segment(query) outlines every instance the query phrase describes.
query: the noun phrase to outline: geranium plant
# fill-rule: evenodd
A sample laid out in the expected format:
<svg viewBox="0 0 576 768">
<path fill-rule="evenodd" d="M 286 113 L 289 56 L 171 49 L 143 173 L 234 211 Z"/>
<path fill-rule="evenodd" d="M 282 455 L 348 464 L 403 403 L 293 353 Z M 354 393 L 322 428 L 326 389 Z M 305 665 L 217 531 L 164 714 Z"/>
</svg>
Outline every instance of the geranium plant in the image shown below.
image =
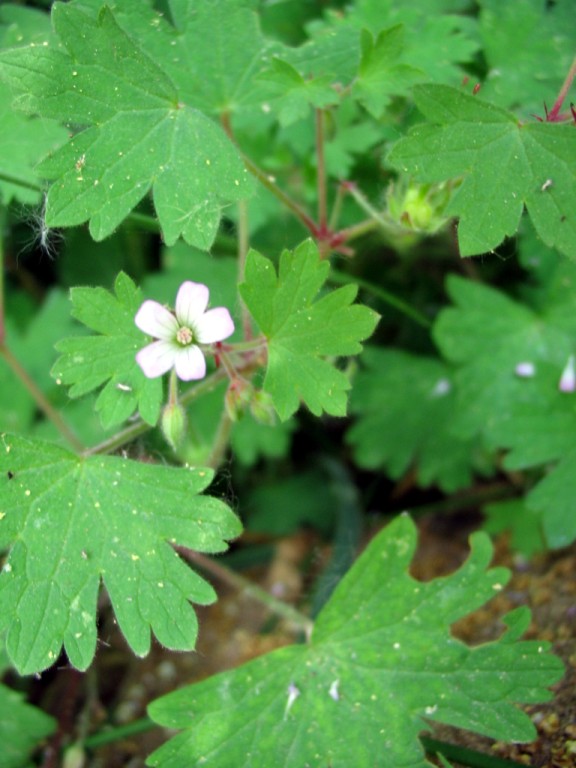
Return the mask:
<svg viewBox="0 0 576 768">
<path fill-rule="evenodd" d="M 531 741 L 535 725 L 517 705 L 546 701 L 564 668 L 545 641 L 521 639 L 531 619 L 525 606 L 504 617 L 505 633 L 473 647 L 452 636 L 451 624 L 502 591 L 510 574 L 491 564 L 492 546 L 485 530 L 473 534 L 467 559 L 454 573 L 422 583 L 408 573 L 418 534 L 410 515 L 387 515 L 368 544 L 366 482 L 411 484 L 425 504 L 429 488 L 447 495 L 466 488 L 475 494 L 497 474 L 505 489 L 488 516 L 493 529 L 512 492 L 524 514 L 504 517 L 521 552 L 566 546 L 576 541 L 573 509 L 576 324 L 576 119 L 568 97 L 575 73 L 571 3 L 357 0 L 351 4 L 238 0 L 74 0 L 1 4 L 0 9 L 0 229 L 4 282 L 0 289 L 0 631 L 3 667 L 24 678 L 64 664 L 85 672 L 107 653 L 101 626 L 113 620 L 132 654 L 146 656 L 154 638 L 167 650 L 193 652 L 199 635 L 196 610 L 218 599 L 204 572 L 214 569 L 237 585 L 232 559 L 210 560 L 241 539 L 244 528 L 276 537 L 307 526 L 334 543 L 333 558 L 322 573 L 311 574 L 313 599 L 295 608 L 252 586 L 251 593 L 296 626 L 296 643 L 152 701 L 142 727 L 166 726 L 179 732 L 148 757 L 149 766 L 291 766 L 430 766 L 421 736 L 438 721 L 503 740 Z M 88 749 L 91 737 L 30 706 L 8 687 L 0 687 L 0 731 L 10 767 L 24 766 L 43 737 L 53 749 Z M 28 210 L 39 211 L 38 249 L 29 246 Z M 1 731 L 14 709 L 22 726 Z M 52 231 L 63 238 L 47 256 Z"/>
</svg>

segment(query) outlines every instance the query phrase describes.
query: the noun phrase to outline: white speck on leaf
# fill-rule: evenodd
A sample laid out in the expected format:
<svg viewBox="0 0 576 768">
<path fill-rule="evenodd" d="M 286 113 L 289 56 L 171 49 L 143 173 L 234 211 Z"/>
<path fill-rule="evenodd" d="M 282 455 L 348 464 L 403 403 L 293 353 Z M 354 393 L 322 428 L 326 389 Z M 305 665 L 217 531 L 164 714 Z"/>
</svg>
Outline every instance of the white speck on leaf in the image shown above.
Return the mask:
<svg viewBox="0 0 576 768">
<path fill-rule="evenodd" d="M 290 710 L 294 704 L 296 700 L 300 695 L 300 691 L 295 684 L 291 682 L 288 687 L 287 691 L 288 697 L 284 713 L 284 718 L 285 720 Z"/>
</svg>

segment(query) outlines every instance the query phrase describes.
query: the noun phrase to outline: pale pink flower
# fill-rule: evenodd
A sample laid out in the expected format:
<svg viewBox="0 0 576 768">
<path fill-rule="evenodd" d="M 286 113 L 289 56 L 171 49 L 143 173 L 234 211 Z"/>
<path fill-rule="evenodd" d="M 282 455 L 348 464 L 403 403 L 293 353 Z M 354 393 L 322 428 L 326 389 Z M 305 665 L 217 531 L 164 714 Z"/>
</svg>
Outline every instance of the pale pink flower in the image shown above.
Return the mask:
<svg viewBox="0 0 576 768">
<path fill-rule="evenodd" d="M 137 353 L 136 360 L 147 378 L 155 378 L 164 374 L 174 367 L 177 377 L 185 381 L 202 379 L 206 374 L 206 363 L 201 346 L 210 344 L 224 340 L 234 332 L 234 325 L 228 310 L 222 306 L 208 310 L 209 288 L 202 284 L 186 281 L 180 287 L 177 294 L 174 314 L 157 301 L 147 300 L 142 304 L 135 317 L 135 323 L 140 330 L 156 339 Z"/>
<path fill-rule="evenodd" d="M 574 355 L 570 355 L 561 376 L 558 387 L 560 392 L 567 393 L 573 393 L 576 389 L 576 375 Z"/>
</svg>

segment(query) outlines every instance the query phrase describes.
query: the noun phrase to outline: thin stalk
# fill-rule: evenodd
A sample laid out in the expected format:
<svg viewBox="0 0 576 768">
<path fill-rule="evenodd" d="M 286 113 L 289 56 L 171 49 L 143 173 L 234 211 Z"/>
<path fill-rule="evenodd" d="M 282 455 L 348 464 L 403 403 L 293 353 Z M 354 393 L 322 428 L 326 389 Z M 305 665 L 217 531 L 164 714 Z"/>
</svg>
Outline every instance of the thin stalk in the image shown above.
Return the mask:
<svg viewBox="0 0 576 768">
<path fill-rule="evenodd" d="M 230 437 L 233 424 L 232 420 L 225 409 L 223 410 L 220 419 L 209 456 L 206 462 L 207 467 L 217 470 L 223 460 L 230 441 Z"/>
<path fill-rule="evenodd" d="M 434 754 L 439 753 L 449 759 L 472 768 L 521 768 L 523 764 L 483 753 L 474 750 L 427 737 L 421 737 L 421 741 L 428 754 Z"/>
<path fill-rule="evenodd" d="M 58 431 L 77 452 L 84 452 L 84 446 L 59 413 L 52 405 L 21 364 L 6 345 L 3 342 L 0 346 L 0 354 L 30 394 L 38 407 L 54 425 Z"/>
<path fill-rule="evenodd" d="M 7 211 L 5 207 L 0 205 L 0 345 L 3 346 L 6 338 L 5 319 L 4 290 L 4 237 L 6 229 L 6 225 Z"/>
<path fill-rule="evenodd" d="M 382 288 L 370 282 L 354 276 L 353 278 L 345 273 L 333 268 L 330 273 L 330 280 L 338 284 L 347 284 L 351 282 L 361 287 L 374 295 L 424 328 L 430 329 L 433 322 L 406 302 Z"/>
<path fill-rule="evenodd" d="M 318 108 L 315 112 L 316 144 L 317 167 L 316 171 L 317 175 L 318 217 L 318 227 L 321 233 L 326 232 L 327 226 L 327 194 L 326 173 L 324 153 L 324 111 Z"/>
<path fill-rule="evenodd" d="M 335 231 L 339 221 L 343 203 L 345 195 L 347 194 L 347 187 L 342 183 L 338 185 L 336 195 L 332 209 L 328 226 L 331 231 Z"/>
<path fill-rule="evenodd" d="M 175 369 L 170 372 L 169 384 L 168 401 L 168 405 L 174 407 L 178 404 L 178 381 Z"/>
<path fill-rule="evenodd" d="M 262 335 L 242 342 L 234 343 L 224 348 L 226 352 L 236 353 L 237 352 L 255 351 L 263 349 L 267 346 L 267 339 Z"/>
<path fill-rule="evenodd" d="M 557 121 L 565 98 L 569 90 L 576 75 L 576 57 L 575 57 L 554 104 L 547 116 L 547 121 Z"/>
<path fill-rule="evenodd" d="M 0 171 L 0 180 L 4 181 L 13 185 L 32 190 L 40 193 L 43 191 L 43 187 L 38 183 L 28 181 L 20 177 L 7 173 L 3 171 Z"/>
<path fill-rule="evenodd" d="M 343 242 L 349 242 L 368 233 L 373 231 L 381 226 L 380 222 L 370 218 L 349 227 L 342 229 L 337 233 L 343 238 Z"/>
<path fill-rule="evenodd" d="M 125 738 L 149 731 L 160 727 L 149 718 L 142 718 L 128 724 L 119 726 L 115 726 L 109 730 L 102 731 L 88 737 L 82 742 L 83 746 L 87 749 L 93 750 L 111 743 L 123 740 Z"/>
<path fill-rule="evenodd" d="M 138 437 L 144 434 L 152 428 L 149 424 L 141 419 L 137 419 L 134 423 L 107 439 L 98 444 L 83 451 L 84 456 L 107 454 L 113 453 L 134 440 Z M 226 371 L 221 368 L 217 370 L 212 374 L 201 382 L 189 390 L 180 397 L 180 404 L 184 406 L 188 404 L 198 397 L 211 391 L 227 376 Z"/>
<path fill-rule="evenodd" d="M 243 200 L 238 203 L 238 225 L 237 229 L 238 237 L 238 284 L 244 282 L 246 259 L 249 248 L 248 203 Z M 253 335 L 251 317 L 243 301 L 241 301 L 241 320 L 244 338 L 250 340 Z"/>
<path fill-rule="evenodd" d="M 237 573 L 219 564 L 212 559 L 200 553 L 186 549 L 178 548 L 182 555 L 196 566 L 237 590 L 241 593 L 263 604 L 273 613 L 285 619 L 303 631 L 309 638 L 313 627 L 313 620 L 290 605 L 279 600 L 268 592 Z"/>
<path fill-rule="evenodd" d="M 269 175 L 262 170 L 251 160 L 247 156 L 243 155 L 243 160 L 249 172 L 256 177 L 261 184 L 266 188 L 289 210 L 294 214 L 309 231 L 313 236 L 317 236 L 318 227 L 311 217 L 288 195 L 278 187 L 273 177 Z"/>
<path fill-rule="evenodd" d="M 226 112 L 221 114 L 221 123 L 224 130 L 229 138 L 236 146 L 239 152 L 241 152 L 243 161 L 248 171 L 266 188 L 287 208 L 293 213 L 310 232 L 314 236 L 318 233 L 318 228 L 310 216 L 288 195 L 276 185 L 274 178 L 267 174 L 254 163 L 249 157 L 242 153 L 236 141 L 232 128 L 230 118 L 230 114 Z"/>
<path fill-rule="evenodd" d="M 365 195 L 353 184 L 348 187 L 348 191 L 352 196 L 356 202 L 368 216 L 380 225 L 384 230 L 389 231 L 391 228 L 391 224 L 368 200 Z"/>
</svg>

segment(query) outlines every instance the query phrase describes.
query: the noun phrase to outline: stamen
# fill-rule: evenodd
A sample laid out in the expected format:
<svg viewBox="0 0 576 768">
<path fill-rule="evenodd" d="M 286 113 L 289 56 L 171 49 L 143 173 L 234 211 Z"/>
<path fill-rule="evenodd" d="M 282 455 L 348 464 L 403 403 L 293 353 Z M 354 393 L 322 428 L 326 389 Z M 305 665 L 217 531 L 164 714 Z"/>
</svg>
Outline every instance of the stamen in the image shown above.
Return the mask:
<svg viewBox="0 0 576 768">
<path fill-rule="evenodd" d="M 181 326 L 178 330 L 176 334 L 176 339 L 178 343 L 184 346 L 190 345 L 194 337 L 192 332 L 187 326 Z"/>
</svg>

